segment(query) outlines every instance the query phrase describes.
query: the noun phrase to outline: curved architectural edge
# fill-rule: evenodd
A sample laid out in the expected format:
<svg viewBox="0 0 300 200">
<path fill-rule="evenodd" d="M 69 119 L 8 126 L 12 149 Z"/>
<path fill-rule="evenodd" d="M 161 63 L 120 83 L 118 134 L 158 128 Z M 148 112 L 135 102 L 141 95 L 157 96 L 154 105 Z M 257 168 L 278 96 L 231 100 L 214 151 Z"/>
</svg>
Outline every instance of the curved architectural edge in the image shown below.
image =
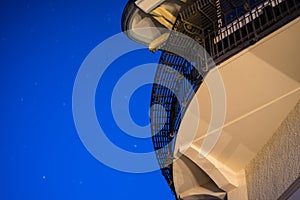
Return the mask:
<svg viewBox="0 0 300 200">
<path fill-rule="evenodd" d="M 151 51 L 155 51 L 159 49 L 162 44 L 168 39 L 168 30 L 172 30 L 176 20 L 177 16 L 182 8 L 183 9 L 187 4 L 188 6 L 188 1 L 176 0 L 130 0 L 126 5 L 123 12 L 121 24 L 123 32 L 132 40 L 142 44 L 148 46 Z M 147 27 L 152 29 L 146 29 Z"/>
</svg>

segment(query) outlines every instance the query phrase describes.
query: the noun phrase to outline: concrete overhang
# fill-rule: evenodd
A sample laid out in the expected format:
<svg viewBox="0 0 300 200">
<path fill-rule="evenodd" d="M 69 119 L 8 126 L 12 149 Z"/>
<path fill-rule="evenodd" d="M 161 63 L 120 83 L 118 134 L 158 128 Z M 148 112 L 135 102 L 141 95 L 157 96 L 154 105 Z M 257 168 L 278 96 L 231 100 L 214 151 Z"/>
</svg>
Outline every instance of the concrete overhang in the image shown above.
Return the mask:
<svg viewBox="0 0 300 200">
<path fill-rule="evenodd" d="M 122 29 L 130 39 L 137 42 L 149 47 L 153 51 L 157 50 L 163 42 L 167 40 L 168 36 L 168 32 L 172 29 L 175 22 L 178 14 L 182 7 L 186 5 L 186 1 L 182 0 L 130 0 L 127 4 L 123 12 L 122 21 Z"/>
<path fill-rule="evenodd" d="M 201 194 L 201 188 L 206 184 L 198 180 L 210 178 L 221 189 L 233 197 L 235 193 L 245 193 L 243 199 L 247 199 L 244 172 L 245 167 L 257 154 L 268 141 L 284 119 L 300 99 L 300 46 L 300 40 L 299 36 L 300 30 L 300 18 L 298 18 L 269 35 L 253 45 L 220 64 L 206 76 L 205 81 L 200 87 L 193 99 L 184 116 L 177 136 L 174 153 L 174 157 L 180 157 L 173 163 L 173 172 L 175 188 L 178 196 L 191 191 L 190 197 Z M 208 131 L 209 124 L 213 123 L 212 114 L 212 102 L 207 83 L 215 73 L 220 73 L 223 80 L 226 96 L 226 112 L 224 125 L 214 128 L 221 131 L 219 136 L 214 135 L 215 131 Z M 206 155 L 201 154 L 204 141 L 213 136 L 211 151 Z M 187 141 L 186 135 L 191 133 L 195 131 L 195 138 L 191 141 Z M 200 115 L 195 110 L 195 104 L 200 107 Z M 208 86 L 213 89 L 213 85 Z M 198 168 L 193 167 L 195 164 Z"/>
</svg>

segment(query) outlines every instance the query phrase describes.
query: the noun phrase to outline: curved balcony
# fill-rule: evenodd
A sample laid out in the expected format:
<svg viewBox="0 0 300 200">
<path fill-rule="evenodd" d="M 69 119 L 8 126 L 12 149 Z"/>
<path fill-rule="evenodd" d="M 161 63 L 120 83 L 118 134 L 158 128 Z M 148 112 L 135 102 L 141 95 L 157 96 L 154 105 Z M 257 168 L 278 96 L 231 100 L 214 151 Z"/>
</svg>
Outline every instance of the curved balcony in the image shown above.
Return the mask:
<svg viewBox="0 0 300 200">
<path fill-rule="evenodd" d="M 252 0 L 246 1 L 214 0 L 193 0 L 180 7 L 176 20 L 166 20 L 173 23 L 172 29 L 150 13 L 158 5 L 145 7 L 146 1 L 140 1 L 140 5 L 131 1 L 126 7 L 123 17 L 123 30 L 130 30 L 127 34 L 129 38 L 148 46 L 167 32 L 139 33 L 137 28 L 152 27 L 162 27 L 180 32 L 192 38 L 205 48 L 218 66 L 225 72 L 224 76 L 232 87 L 229 87 L 233 104 L 230 109 L 235 109 L 245 110 L 238 101 L 241 97 L 235 92 L 242 88 L 248 88 L 244 96 L 251 100 L 246 105 L 274 98 L 279 100 L 284 97 L 279 95 L 278 91 L 284 91 L 293 90 L 299 82 L 295 52 L 300 50 L 288 48 L 294 47 L 292 37 L 298 29 L 294 28 L 294 32 L 288 32 L 290 36 L 280 35 L 276 30 L 285 26 L 293 27 L 287 24 L 295 21 L 300 15 L 300 2 L 296 0 Z M 255 127 L 254 131 L 268 130 L 262 141 L 257 144 L 250 144 L 240 150 L 240 154 L 235 155 L 235 160 L 225 166 L 213 157 L 202 160 L 196 159 L 204 137 L 203 132 L 206 127 L 206 123 L 202 123 L 198 132 L 198 139 L 190 150 L 174 163 L 170 164 L 180 150 L 182 138 L 188 130 L 188 122 L 193 113 L 189 105 L 192 100 L 198 96 L 205 106 L 209 101 L 207 94 L 203 95 L 205 86 L 200 85 L 208 72 L 200 75 L 197 61 L 189 60 L 163 50 L 155 78 L 155 84 L 152 91 L 151 106 L 158 104 L 162 106 L 164 110 L 152 108 L 151 113 L 151 124 L 153 144 L 157 154 L 157 158 L 163 175 L 177 199 L 199 199 L 203 198 L 222 199 L 233 199 L 232 192 L 239 188 L 243 175 L 238 173 L 270 138 L 276 125 L 271 123 L 269 128 L 265 130 L 263 125 Z M 256 122 L 262 121 L 269 118 L 278 124 L 293 106 L 299 97 L 298 89 L 292 96 L 287 106 L 278 114 L 275 110 L 269 112 L 268 117 L 257 118 Z M 192 89 L 186 86 L 181 79 L 168 68 L 175 70 L 191 83 Z M 269 87 L 266 92 L 260 90 L 258 82 L 262 85 L 268 81 Z M 228 127 L 240 118 L 229 116 Z M 216 147 L 214 154 L 222 155 L 222 145 Z M 176 48 L 178 44 L 174 43 L 166 37 L 167 44 Z M 233 151 L 237 144 L 229 142 L 228 150 Z M 279 50 L 281 46 L 289 51 L 275 51 L 271 53 L 272 47 Z M 255 136 L 251 136 L 251 130 L 246 137 L 255 142 Z M 224 144 L 230 138 L 226 132 L 223 136 Z M 182 98 L 177 97 L 170 89 L 175 89 Z M 255 68 L 260 76 L 250 73 Z M 257 50 L 252 52 L 244 53 L 248 48 Z M 288 29 L 283 28 L 281 32 L 286 34 Z M 244 59 L 236 59 L 242 55 L 246 55 Z M 285 86 L 276 83 L 282 80 Z M 279 59 L 270 60 L 272 55 Z M 290 66 L 284 69 L 284 62 Z M 274 64 L 275 69 L 270 68 L 270 64 Z M 255 91 L 260 91 L 260 95 L 255 95 Z M 233 69 L 233 71 L 227 72 L 226 69 Z M 265 103 L 266 107 L 273 102 Z M 248 115 L 239 113 L 241 117 Z M 225 154 L 224 158 L 228 158 L 229 154 Z M 271 37 L 274 43 L 269 43 Z M 261 76 L 270 78 L 264 80 Z M 159 45 L 152 49 L 159 49 Z M 272 88 L 272 84 L 279 90 Z M 280 44 L 279 40 L 286 41 Z M 247 65 L 243 70 L 242 65 Z M 196 97 L 192 96 L 196 91 Z M 167 113 L 167 119 L 163 114 Z M 210 115 L 206 113 L 208 120 Z M 253 92 L 252 96 L 247 94 Z M 262 130 L 257 128 L 263 126 Z M 249 116 L 253 111 L 249 111 Z M 181 123 L 186 123 L 182 127 Z M 247 152 L 247 148 L 252 150 Z"/>
</svg>

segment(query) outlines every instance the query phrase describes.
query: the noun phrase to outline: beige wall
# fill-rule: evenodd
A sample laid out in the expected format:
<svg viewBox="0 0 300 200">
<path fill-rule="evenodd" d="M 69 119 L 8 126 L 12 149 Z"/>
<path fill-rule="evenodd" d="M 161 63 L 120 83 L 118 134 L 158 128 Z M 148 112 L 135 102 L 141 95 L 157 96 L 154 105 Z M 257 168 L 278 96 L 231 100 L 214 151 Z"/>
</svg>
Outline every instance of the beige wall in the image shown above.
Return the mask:
<svg viewBox="0 0 300 200">
<path fill-rule="evenodd" d="M 299 176 L 300 170 L 300 150 L 299 146 L 300 142 L 300 100 L 295 108 L 291 112 L 283 122 L 269 141 L 251 162 L 246 166 L 246 177 L 249 200 L 272 200 L 278 199 Z"/>
</svg>

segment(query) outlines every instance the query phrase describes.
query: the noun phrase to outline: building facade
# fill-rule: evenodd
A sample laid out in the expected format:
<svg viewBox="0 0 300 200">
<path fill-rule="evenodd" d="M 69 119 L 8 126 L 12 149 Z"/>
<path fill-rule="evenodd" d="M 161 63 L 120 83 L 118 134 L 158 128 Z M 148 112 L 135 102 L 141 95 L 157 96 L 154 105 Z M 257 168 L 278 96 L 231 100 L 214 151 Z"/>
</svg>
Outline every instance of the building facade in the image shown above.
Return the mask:
<svg viewBox="0 0 300 200">
<path fill-rule="evenodd" d="M 162 173 L 176 198 L 185 200 L 202 199 L 293 199 L 299 190 L 300 158 L 300 116 L 300 70 L 299 65 L 300 37 L 299 0 L 247 0 L 243 1 L 227 0 L 138 0 L 128 2 L 123 14 L 122 27 L 128 37 L 133 40 L 148 46 L 151 51 L 162 50 L 152 91 L 151 108 L 151 123 L 153 144 Z M 161 109 L 154 106 L 159 104 Z"/>
</svg>

